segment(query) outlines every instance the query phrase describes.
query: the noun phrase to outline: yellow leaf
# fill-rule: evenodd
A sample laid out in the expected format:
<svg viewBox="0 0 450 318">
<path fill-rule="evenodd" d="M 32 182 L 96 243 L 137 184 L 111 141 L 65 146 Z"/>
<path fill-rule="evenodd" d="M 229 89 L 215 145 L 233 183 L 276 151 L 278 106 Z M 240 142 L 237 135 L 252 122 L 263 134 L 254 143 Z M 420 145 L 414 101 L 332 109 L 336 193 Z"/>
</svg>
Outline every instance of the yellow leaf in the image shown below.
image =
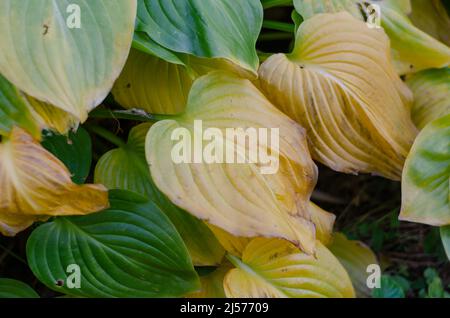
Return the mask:
<svg viewBox="0 0 450 318">
<path fill-rule="evenodd" d="M 316 257 L 303 253 L 286 240 L 257 238 L 248 245 L 244 252 L 241 260 L 230 255 L 230 259 L 237 268 L 230 271 L 226 276 L 224 282 L 224 287 L 227 297 L 234 298 L 283 298 L 287 297 L 298 298 L 321 298 L 325 297 L 338 298 L 349 298 L 355 296 L 352 284 L 346 271 L 335 257 L 321 243 L 317 241 Z"/>
<path fill-rule="evenodd" d="M 329 244 L 332 239 L 334 222 L 336 218 L 334 214 L 325 211 L 310 201 L 310 207 L 311 221 L 314 223 L 316 231 L 316 238 L 325 245 Z M 243 252 L 248 244 L 251 242 L 252 238 L 244 237 L 236 237 L 218 227 L 212 225 L 208 225 L 216 237 L 227 252 L 235 256 L 241 257 Z"/>
<path fill-rule="evenodd" d="M 43 102 L 29 96 L 26 96 L 27 101 L 35 113 L 36 121 L 40 123 L 42 127 L 48 129 L 53 130 L 59 133 L 64 135 L 68 133 L 72 129 L 76 129 L 80 123 L 80 122 L 76 117 L 69 113 L 64 111 L 59 108 Z"/>
<path fill-rule="evenodd" d="M 411 2 L 412 6 L 412 10 L 410 18 L 414 25 L 447 45 L 450 46 L 450 18 L 444 5 L 442 0 L 414 0 Z"/>
<path fill-rule="evenodd" d="M 333 228 L 336 217 L 335 215 L 324 210 L 318 206 L 311 202 L 310 201 L 310 205 L 311 221 L 315 224 L 316 232 L 316 237 L 319 241 L 325 245 L 327 245 L 331 242 L 333 233 Z"/>
<path fill-rule="evenodd" d="M 186 104 L 188 95 L 193 81 L 186 69 L 183 65 L 172 64 L 154 56 L 132 49 L 126 64 L 121 74 L 115 84 L 112 92 L 117 102 L 127 109 L 138 108 L 154 114 L 177 114 L 183 112 Z"/>
<path fill-rule="evenodd" d="M 343 233 L 335 233 L 333 243 L 328 248 L 341 263 L 347 271 L 351 279 L 356 291 L 357 297 L 370 297 L 372 293 L 371 289 L 368 288 L 367 283 L 367 279 L 369 274 L 367 271 L 369 265 L 379 265 L 378 261 L 376 256 L 370 248 L 362 242 L 349 240 L 347 238 Z"/>
<path fill-rule="evenodd" d="M 432 69 L 420 72 L 413 75 L 407 79 L 407 83 L 413 92 L 415 97 L 412 112 L 412 117 L 414 122 L 418 128 L 423 129 L 428 124 L 450 113 L 450 68 L 441 69 Z"/>
<path fill-rule="evenodd" d="M 389 41 L 382 30 L 369 29 L 365 24 L 345 12 L 334 14 L 318 14 L 304 22 L 299 28 L 294 51 L 291 55 L 278 54 L 274 55 L 264 62 L 260 68 L 260 86 L 270 100 L 284 112 L 301 124 L 307 131 L 313 157 L 336 171 L 348 173 L 370 173 L 384 176 L 399 181 L 403 165 L 417 132 L 411 120 L 409 111 L 412 94 L 397 75 L 391 63 Z"/>
<path fill-rule="evenodd" d="M 5 235 L 12 236 L 31 225 L 35 221 L 45 219 L 49 216 L 68 215 L 82 215 L 102 210 L 109 207 L 107 189 L 100 185 L 77 185 L 72 182 L 70 173 L 63 163 L 46 150 L 35 140 L 22 129 L 15 127 L 7 140 L 0 144 L 0 232 Z"/>
<path fill-rule="evenodd" d="M 185 109 L 189 92 L 195 79 L 210 72 L 217 70 L 222 70 L 234 73 L 242 77 L 254 79 L 252 73 L 237 66 L 236 64 L 224 59 L 214 58 L 201 58 L 193 56 L 183 55 L 186 64 L 173 64 L 166 61 L 155 56 L 144 53 L 132 48 L 124 69 L 115 84 L 113 88 L 112 92 L 117 102 L 126 109 L 142 109 L 151 114 L 161 114 L 170 115 L 182 113 Z"/>
<path fill-rule="evenodd" d="M 248 244 L 252 239 L 247 237 L 239 237 L 235 236 L 220 228 L 213 225 L 209 225 L 209 227 L 212 231 L 220 243 L 228 253 L 240 257 Z"/>
<path fill-rule="evenodd" d="M 450 65 L 450 48 L 432 37 L 415 26 L 408 17 L 411 13 L 419 25 L 426 26 L 423 30 L 433 31 L 437 28 L 443 30 L 439 33 L 448 35 L 448 16 L 439 0 L 418 0 L 413 2 L 413 9 L 410 0 L 293 0 L 297 10 L 305 20 L 318 13 L 336 13 L 340 11 L 347 11 L 356 18 L 362 21 L 366 20 L 368 6 L 374 4 L 380 7 L 380 20 L 382 26 L 391 40 L 393 62 L 398 73 L 402 75 L 430 68 L 440 68 Z M 366 10 L 366 15 L 362 14 Z"/>
<path fill-rule="evenodd" d="M 192 87 L 185 113 L 171 120 L 160 121 L 153 125 L 147 136 L 146 145 L 146 153 L 152 177 L 157 186 L 173 203 L 197 217 L 223 229 L 236 236 L 249 237 L 263 236 L 284 238 L 303 248 L 307 252 L 312 253 L 315 245 L 314 225 L 310 220 L 308 203 L 317 178 L 317 168 L 311 159 L 306 142 L 304 130 L 274 107 L 258 90 L 250 81 L 222 72 L 213 72 L 197 80 Z M 203 160 L 196 161 L 189 155 L 189 162 L 200 163 L 173 162 L 172 153 L 180 143 L 172 139 L 172 133 L 179 129 L 184 129 L 189 135 L 188 144 L 193 143 L 192 137 L 207 146 L 209 143 L 202 141 L 202 130 L 213 128 L 220 132 L 220 136 L 216 136 L 216 142 L 225 146 L 224 153 L 231 150 L 234 158 L 244 159 L 245 163 L 207 163 Z M 259 161 L 251 164 L 249 146 L 246 140 L 238 140 L 231 148 L 226 141 L 227 129 L 240 129 L 244 130 L 250 127 L 254 129 L 279 129 L 279 149 L 266 140 L 261 139 L 255 153 L 272 153 L 274 167 L 278 159 L 279 167 L 271 174 L 262 173 L 268 167 Z M 198 120 L 202 121 L 202 129 L 195 125 Z M 265 130 L 268 138 L 274 131 Z M 203 156 L 202 151 L 196 155 Z M 237 140 L 232 137 L 227 140 Z"/>
</svg>

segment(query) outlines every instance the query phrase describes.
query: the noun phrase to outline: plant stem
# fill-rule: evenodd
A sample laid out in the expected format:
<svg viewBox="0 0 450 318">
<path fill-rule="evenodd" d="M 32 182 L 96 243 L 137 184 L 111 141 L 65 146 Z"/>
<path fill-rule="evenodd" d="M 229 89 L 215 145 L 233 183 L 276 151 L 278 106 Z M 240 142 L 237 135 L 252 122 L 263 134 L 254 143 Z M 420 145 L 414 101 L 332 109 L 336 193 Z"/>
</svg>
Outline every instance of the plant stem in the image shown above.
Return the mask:
<svg viewBox="0 0 450 318">
<path fill-rule="evenodd" d="M 85 125 L 85 128 L 91 132 L 99 136 L 115 145 L 119 147 L 125 147 L 126 143 L 119 137 L 113 133 L 106 129 L 100 126 L 96 125 L 88 124 L 90 125 Z"/>
<path fill-rule="evenodd" d="M 292 6 L 293 4 L 293 0 L 262 0 L 262 4 L 264 9 L 268 9 L 273 7 L 282 6 Z"/>
<path fill-rule="evenodd" d="M 143 114 L 135 113 L 128 111 L 115 111 L 108 109 L 94 109 L 89 115 L 90 118 L 111 119 L 117 119 L 132 120 L 146 122 L 156 121 L 151 114 Z"/>
<path fill-rule="evenodd" d="M 241 264 L 242 264 L 241 260 L 235 256 L 232 255 L 227 253 L 226 256 L 226 257 L 236 268 L 240 268 Z"/>
<path fill-rule="evenodd" d="M 285 32 L 292 33 L 295 31 L 295 25 L 293 24 L 282 22 L 274 21 L 270 20 L 267 20 L 263 21 L 263 28 L 279 31 Z"/>
<path fill-rule="evenodd" d="M 135 109 L 127 110 L 120 110 L 100 109 L 96 109 L 89 114 L 89 118 L 112 119 L 120 119 L 137 121 L 144 122 L 156 122 L 162 120 L 169 119 L 173 119 L 175 115 L 169 115 L 149 114 L 142 110 Z"/>
<path fill-rule="evenodd" d="M 27 265 L 27 261 L 23 259 L 23 258 L 11 251 L 11 249 L 4 246 L 0 244 L 0 248 L 6 252 L 3 252 L 7 255 L 9 255 L 26 265 Z M 3 260 L 3 256 L 0 262 L 0 264 Z"/>
</svg>

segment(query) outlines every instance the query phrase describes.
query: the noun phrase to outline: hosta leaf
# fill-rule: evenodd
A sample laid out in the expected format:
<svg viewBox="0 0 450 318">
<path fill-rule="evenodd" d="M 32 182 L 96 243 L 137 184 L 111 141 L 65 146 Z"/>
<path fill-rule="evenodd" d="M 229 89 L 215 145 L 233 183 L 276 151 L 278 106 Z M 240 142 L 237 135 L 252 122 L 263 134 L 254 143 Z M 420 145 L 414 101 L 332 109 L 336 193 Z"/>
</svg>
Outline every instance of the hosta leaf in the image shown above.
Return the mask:
<svg viewBox="0 0 450 318">
<path fill-rule="evenodd" d="M 239 237 L 235 236 L 220 228 L 212 225 L 208 225 L 220 243 L 228 253 L 236 256 L 241 257 L 243 252 L 252 239 L 248 237 Z"/>
<path fill-rule="evenodd" d="M 293 21 L 295 26 L 294 31 L 295 29 L 295 33 L 297 33 L 298 29 L 303 22 L 304 20 L 302 16 L 295 10 L 293 10 L 291 14 L 291 17 Z"/>
<path fill-rule="evenodd" d="M 189 298 L 225 298 L 226 296 L 224 290 L 223 284 L 224 278 L 230 269 L 232 269 L 232 265 L 228 262 L 226 262 L 212 272 L 202 276 L 200 276 L 201 288 L 200 290 L 194 293 L 188 295 Z"/>
<path fill-rule="evenodd" d="M 37 119 L 42 127 L 56 132 L 60 134 L 67 135 L 70 130 L 75 130 L 78 128 L 80 121 L 73 115 L 59 108 L 43 102 L 29 96 L 25 96 L 28 103 L 33 110 L 36 114 Z"/>
<path fill-rule="evenodd" d="M 413 92 L 415 98 L 412 110 L 412 115 L 414 122 L 418 128 L 422 129 L 429 123 L 450 113 L 450 68 L 447 68 L 441 69 L 431 69 L 415 74 L 407 80 L 407 83 Z"/>
<path fill-rule="evenodd" d="M 14 280 L 12 279 L 0 278 L 0 298 L 39 298 L 39 296 L 31 287 L 24 283 L 20 281 Z"/>
<path fill-rule="evenodd" d="M 389 299 L 394 298 L 405 298 L 405 292 L 403 288 L 403 287 L 395 276 L 383 275 L 381 277 L 381 286 L 382 287 L 373 289 L 372 294 L 373 298 L 385 298 Z"/>
<path fill-rule="evenodd" d="M 316 237 L 319 241 L 325 245 L 327 245 L 331 242 L 332 238 L 334 224 L 336 217 L 335 215 L 324 210 L 318 206 L 311 202 L 310 201 L 310 205 L 311 221 L 315 224 L 316 232 Z"/>
<path fill-rule="evenodd" d="M 57 134 L 47 133 L 41 144 L 49 151 L 65 164 L 71 173 L 73 182 L 80 184 L 84 183 L 89 173 L 92 159 L 92 148 L 90 136 L 81 126 L 76 132 L 71 132 L 66 136 Z"/>
<path fill-rule="evenodd" d="M 183 65 L 185 64 L 182 59 L 179 55 L 161 46 L 153 40 L 144 32 L 140 32 L 136 31 L 134 35 L 132 47 L 144 53 L 152 55 L 173 64 Z"/>
<path fill-rule="evenodd" d="M 307 129 L 313 157 L 335 170 L 348 173 L 356 173 L 360 172 L 378 174 L 395 180 L 400 179 L 403 164 L 416 134 L 416 129 L 412 123 L 407 105 L 412 94 L 396 75 L 389 58 L 389 41 L 382 31 L 371 29 L 345 12 L 334 14 L 326 14 L 316 15 L 303 23 L 298 30 L 295 49 L 291 55 L 278 54 L 274 55 L 264 62 L 260 69 L 260 84 L 267 97 L 283 111 Z"/>
<path fill-rule="evenodd" d="M 359 298 L 370 297 L 373 291 L 367 287 L 367 280 L 369 273 L 367 273 L 368 266 L 373 264 L 378 265 L 378 261 L 376 256 L 370 248 L 362 242 L 356 241 L 348 240 L 344 234 L 340 233 L 336 233 L 332 244 L 328 248 L 341 263 L 347 271 L 351 279 L 357 295 Z"/>
<path fill-rule="evenodd" d="M 214 0 L 210 1 L 196 0 L 175 1 L 171 0 L 138 0 L 138 18 L 136 30 L 140 32 L 146 32 L 149 37 L 162 46 L 176 52 L 191 54 L 199 57 L 212 58 L 224 58 L 256 74 L 259 63 L 255 47 L 256 41 L 262 26 L 263 12 L 260 0 L 235 0 L 231 2 L 226 0 Z"/>
<path fill-rule="evenodd" d="M 400 218 L 402 220 L 427 224 L 435 226 L 441 226 L 450 225 L 450 114 L 427 125 L 422 131 L 413 146 L 410 154 L 406 162 L 402 182 L 402 208 Z"/>
<path fill-rule="evenodd" d="M 96 106 L 106 97 L 125 62 L 132 41 L 136 12 L 136 0 L 86 1 L 82 0 L 64 1 L 44 0 L 40 1 L 28 0 L 19 1 L 5 0 L 0 2 L 0 72 L 10 81 L 26 94 L 56 106 L 74 116 L 81 121 L 85 120 L 89 111 Z M 79 5 L 80 28 L 70 28 L 76 19 L 77 10 L 71 11 L 68 5 Z"/>
<path fill-rule="evenodd" d="M 440 68 L 450 65 L 450 48 L 414 26 L 405 14 L 394 7 L 390 6 L 382 6 L 382 25 L 391 40 L 393 50 L 398 54 L 397 59 L 404 63 L 409 64 L 409 69 L 399 70 L 401 75 L 411 71 L 419 71 L 431 68 Z M 384 1 L 388 3 L 396 0 Z"/>
<path fill-rule="evenodd" d="M 151 125 L 149 124 L 142 124 L 133 128 L 130 133 L 127 145 L 124 147 L 112 150 L 101 157 L 96 167 L 95 172 L 94 181 L 104 185 L 110 189 L 118 189 L 129 190 L 141 194 L 155 203 L 170 219 L 182 237 L 191 255 L 194 265 L 201 266 L 218 265 L 221 261 L 224 255 L 224 251 L 212 233 L 204 223 L 177 207 L 163 194 L 156 187 L 151 178 L 145 156 L 145 137 Z"/>
<path fill-rule="evenodd" d="M 335 13 L 343 11 L 346 11 L 356 17 L 362 17 L 361 8 L 357 0 L 294 0 L 294 5 L 296 10 L 304 19 L 308 19 L 319 13 Z"/>
<path fill-rule="evenodd" d="M 146 145 L 146 155 L 154 182 L 163 193 L 167 195 L 172 202 L 195 216 L 223 229 L 236 236 L 250 237 L 261 236 L 285 238 L 300 246 L 310 253 L 314 250 L 315 241 L 313 224 L 310 219 L 308 202 L 317 177 L 317 169 L 310 157 L 304 132 L 299 126 L 276 109 L 257 89 L 250 81 L 222 72 L 213 72 L 197 80 L 192 87 L 185 113 L 171 120 L 160 121 L 153 125 L 147 136 Z M 201 119 L 203 129 L 215 128 L 216 135 L 215 145 L 220 148 L 226 146 L 229 150 L 222 149 L 224 154 L 228 152 L 248 163 L 223 163 L 225 158 L 219 158 L 210 164 L 189 155 L 190 162 L 203 162 L 192 164 L 184 162 L 175 163 L 171 155 L 181 142 L 172 141 L 172 135 L 177 128 L 187 132 L 206 147 L 212 144 L 202 140 L 203 132 L 195 124 Z M 240 138 L 232 147 L 226 140 L 226 129 L 246 129 L 250 127 L 257 129 L 279 128 L 279 149 L 275 149 L 275 141 L 260 140 L 255 153 L 271 153 L 275 156 L 279 156 L 279 168 L 272 174 L 262 173 L 270 168 L 261 162 L 250 163 L 248 144 Z M 273 135 L 273 131 L 266 131 L 268 136 Z M 196 156 L 203 155 L 201 150 Z"/>
<path fill-rule="evenodd" d="M 131 52 L 123 71 L 114 86 L 112 92 L 117 102 L 127 109 L 142 109 L 151 114 L 159 114 L 170 115 L 182 113 L 185 109 L 188 95 L 194 80 L 200 76 L 216 70 L 222 70 L 232 72 L 243 77 L 252 78 L 250 74 L 224 59 L 208 58 L 200 58 L 193 56 L 182 54 L 183 64 L 177 63 L 170 63 L 163 59 L 133 49 Z M 153 76 L 149 76 L 149 74 L 159 74 L 157 77 Z"/>
<path fill-rule="evenodd" d="M 116 82 L 112 92 L 117 102 L 127 109 L 139 108 L 154 114 L 177 114 L 183 112 L 186 105 L 188 95 L 193 81 L 189 74 L 184 66 L 170 63 L 154 56 L 143 53 L 137 50 L 132 50 L 122 73 Z"/>
<path fill-rule="evenodd" d="M 430 68 L 440 68 L 450 65 L 450 48 L 445 45 L 413 25 L 408 16 L 411 12 L 411 5 L 410 0 L 373 0 L 369 1 L 361 0 L 295 0 L 294 3 L 297 10 L 305 19 L 309 18 L 318 13 L 332 13 L 343 11 L 347 11 L 360 20 L 364 20 L 364 16 L 360 10 L 370 4 L 375 4 L 380 6 L 381 12 L 381 25 L 391 39 L 392 47 L 397 69 L 400 74 L 405 74 L 414 71 L 418 71 Z"/>
<path fill-rule="evenodd" d="M 49 216 L 62 215 L 81 215 L 101 210 L 109 206 L 106 188 L 100 185 L 77 185 L 72 182 L 69 170 L 56 157 L 46 150 L 35 140 L 20 128 L 14 128 L 9 138 L 0 144 L 0 234 L 12 236 L 31 225 L 35 221 L 45 219 Z"/>
<path fill-rule="evenodd" d="M 441 235 L 442 242 L 446 253 L 449 260 L 450 260 L 450 226 L 445 226 L 447 227 L 441 227 L 440 231 Z"/>
<path fill-rule="evenodd" d="M 111 207 L 107 210 L 87 216 L 58 218 L 37 228 L 30 237 L 27 244 L 27 256 L 30 267 L 38 279 L 50 288 L 71 295 L 89 297 L 168 297 L 181 296 L 198 288 L 199 283 L 185 246 L 173 225 L 160 209 L 150 201 L 132 192 L 115 190 L 110 192 Z M 81 274 L 79 288 L 70 288 L 66 284 L 60 288 L 54 284 L 59 280 L 67 281 L 70 275 L 66 270 L 70 264 L 78 264 Z"/>
<path fill-rule="evenodd" d="M 444 5 L 442 0 L 411 0 L 412 10 L 410 17 L 415 26 L 422 30 L 449 46 L 450 44 L 450 18 Z"/>
<path fill-rule="evenodd" d="M 316 231 L 316 238 L 325 245 L 329 244 L 332 239 L 333 228 L 335 219 L 335 215 L 325 211 L 310 201 L 310 207 L 311 221 L 314 223 Z M 210 225 L 211 229 L 221 244 L 227 252 L 235 256 L 241 257 L 243 252 L 252 239 L 247 237 L 236 237 L 216 226 Z"/>
<path fill-rule="evenodd" d="M 41 129 L 47 129 L 54 130 L 65 135 L 70 129 L 78 126 L 79 122 L 75 117 L 60 109 L 43 102 L 37 100 L 21 92 L 0 74 L 0 135 L 8 136 L 13 126 L 18 126 L 25 129 L 37 139 L 41 139 Z"/>
<path fill-rule="evenodd" d="M 224 287 L 227 297 L 238 298 L 278 298 L 282 297 L 305 298 L 331 297 L 329 298 L 354 297 L 354 291 L 349 277 L 345 270 L 339 262 L 322 244 L 318 242 L 316 256 L 307 255 L 288 242 L 282 240 L 258 238 L 252 241 L 245 250 L 241 260 L 233 256 L 229 257 L 237 268 L 230 271 L 226 276 L 224 282 Z"/>
<path fill-rule="evenodd" d="M 8 136 L 14 126 L 19 126 L 26 130 L 36 138 L 40 140 L 41 130 L 32 111 L 27 104 L 22 94 L 8 81 L 0 74 L 0 135 Z"/>
</svg>

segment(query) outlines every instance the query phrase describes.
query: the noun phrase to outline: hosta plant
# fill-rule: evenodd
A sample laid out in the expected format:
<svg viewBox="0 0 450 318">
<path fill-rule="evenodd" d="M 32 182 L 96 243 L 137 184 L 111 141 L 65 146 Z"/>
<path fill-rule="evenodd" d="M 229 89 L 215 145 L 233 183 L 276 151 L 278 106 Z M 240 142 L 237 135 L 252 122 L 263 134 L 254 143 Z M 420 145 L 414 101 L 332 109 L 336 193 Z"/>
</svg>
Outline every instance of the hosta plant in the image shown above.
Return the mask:
<svg viewBox="0 0 450 318">
<path fill-rule="evenodd" d="M 56 1 L 48 0 L 0 0 L 0 297 L 136 297 L 259 298 L 263 297 L 316 298 L 391 297 L 447 295 L 439 272 L 431 268 L 424 272 L 426 282 L 416 288 L 403 277 L 411 261 L 388 253 L 402 233 L 391 234 L 389 230 L 405 227 L 405 237 L 418 248 L 426 248 L 436 267 L 445 271 L 450 257 L 450 25 L 448 1 L 276 0 L 90 0 Z M 365 192 L 375 182 L 382 186 L 377 193 Z M 409 237 L 418 228 L 430 236 Z M 378 228 L 393 216 L 387 230 Z"/>
</svg>

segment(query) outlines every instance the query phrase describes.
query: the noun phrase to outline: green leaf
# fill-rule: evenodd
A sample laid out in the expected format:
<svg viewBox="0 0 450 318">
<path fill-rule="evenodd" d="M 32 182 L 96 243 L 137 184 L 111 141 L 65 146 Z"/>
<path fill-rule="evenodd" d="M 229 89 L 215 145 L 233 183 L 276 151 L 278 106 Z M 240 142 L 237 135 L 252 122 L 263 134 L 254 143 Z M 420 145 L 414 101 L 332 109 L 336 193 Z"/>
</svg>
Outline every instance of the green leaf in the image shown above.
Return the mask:
<svg viewBox="0 0 450 318">
<path fill-rule="evenodd" d="M 152 56 L 158 57 L 168 62 L 173 64 L 184 65 L 184 63 L 181 57 L 167 49 L 163 47 L 150 38 L 145 32 L 135 32 L 132 46 L 136 49 L 147 54 L 154 55 Z"/>
<path fill-rule="evenodd" d="M 381 287 L 373 290 L 372 295 L 375 298 L 405 298 L 405 292 L 402 286 L 396 279 L 391 276 L 387 275 L 382 275 L 381 280 Z"/>
<path fill-rule="evenodd" d="M 300 26 L 303 22 L 304 21 L 302 16 L 295 10 L 293 10 L 291 14 L 291 17 L 294 23 L 295 27 L 295 32 L 296 34 Z"/>
<path fill-rule="evenodd" d="M 180 296 L 199 289 L 199 279 L 194 269 L 183 241 L 170 221 L 155 204 L 139 195 L 127 191 L 113 190 L 110 194 L 111 207 L 103 212 L 81 217 L 66 217 L 58 218 L 35 229 L 27 242 L 27 256 L 30 268 L 38 279 L 52 289 L 70 295 L 88 297 L 169 297 Z M 81 271 L 80 288 L 72 288 L 66 282 L 61 288 L 56 285 L 56 281 L 70 282 L 73 274 L 67 267 L 72 264 L 78 265 Z"/>
<path fill-rule="evenodd" d="M 450 198 L 450 114 L 427 125 L 422 131 L 413 146 L 411 152 L 406 161 L 402 181 L 402 209 L 400 217 L 401 220 L 416 222 L 437 226 L 443 226 L 450 225 L 450 208 L 449 204 Z"/>
<path fill-rule="evenodd" d="M 449 260 L 450 260 L 450 226 L 445 226 L 447 227 L 441 227 L 440 231 L 441 235 L 442 242 L 446 253 Z"/>
<path fill-rule="evenodd" d="M 176 1 L 172 0 L 138 0 L 138 17 L 136 27 L 136 31 L 145 33 L 157 43 L 166 48 L 175 52 L 191 54 L 199 57 L 212 58 L 225 58 L 246 69 L 256 74 L 259 63 L 255 45 L 262 26 L 263 16 L 263 9 L 259 0 L 213 0 L 209 1 L 197 0 Z"/>
<path fill-rule="evenodd" d="M 136 14 L 137 0 L 124 1 L 120 0 L 93 0 L 89 1 L 81 0 L 62 1 L 44 0 L 39 1 L 31 0 L 2 0 L 0 4 L 0 72 L 20 90 L 31 96 L 55 106 L 73 115 L 80 121 L 86 121 L 88 112 L 98 105 L 107 95 L 125 63 L 132 41 Z"/>
<path fill-rule="evenodd" d="M 12 279 L 0 278 L 0 298 L 39 298 L 39 296 L 31 287 L 24 283 L 20 281 L 14 280 Z"/>
<path fill-rule="evenodd" d="M 424 276 L 428 285 L 426 298 L 444 298 L 445 292 L 442 282 L 441 277 L 440 279 L 439 274 L 435 268 L 427 268 L 424 273 Z"/>
<path fill-rule="evenodd" d="M 71 132 L 66 136 L 58 134 L 48 133 L 45 136 L 42 145 L 64 163 L 71 173 L 73 182 L 79 184 L 83 184 L 89 174 L 92 158 L 92 147 L 90 135 L 81 127 L 75 132 Z"/>
<path fill-rule="evenodd" d="M 41 131 L 34 118 L 25 98 L 23 96 L 9 81 L 0 74 L 0 135 L 7 136 L 15 125 L 25 129 L 35 137 L 40 138 Z"/>
<path fill-rule="evenodd" d="M 334 13 L 342 11 L 346 11 L 350 13 L 356 17 L 361 17 L 361 13 L 360 8 L 358 4 L 358 0 L 294 0 L 294 5 L 297 12 L 305 19 L 309 19 L 316 14 L 323 13 Z"/>
<path fill-rule="evenodd" d="M 158 190 L 152 180 L 145 157 L 145 138 L 151 124 L 142 124 L 131 129 L 127 145 L 124 147 L 112 150 L 104 155 L 99 161 L 96 167 L 94 179 L 96 183 L 100 183 L 111 189 L 120 189 L 133 191 L 145 196 L 155 203 L 170 219 L 177 229 L 184 241 L 189 251 L 195 265 L 203 266 L 210 265 L 218 265 L 221 261 L 225 252 L 209 228 L 201 221 L 175 206 L 167 197 Z"/>
</svg>

